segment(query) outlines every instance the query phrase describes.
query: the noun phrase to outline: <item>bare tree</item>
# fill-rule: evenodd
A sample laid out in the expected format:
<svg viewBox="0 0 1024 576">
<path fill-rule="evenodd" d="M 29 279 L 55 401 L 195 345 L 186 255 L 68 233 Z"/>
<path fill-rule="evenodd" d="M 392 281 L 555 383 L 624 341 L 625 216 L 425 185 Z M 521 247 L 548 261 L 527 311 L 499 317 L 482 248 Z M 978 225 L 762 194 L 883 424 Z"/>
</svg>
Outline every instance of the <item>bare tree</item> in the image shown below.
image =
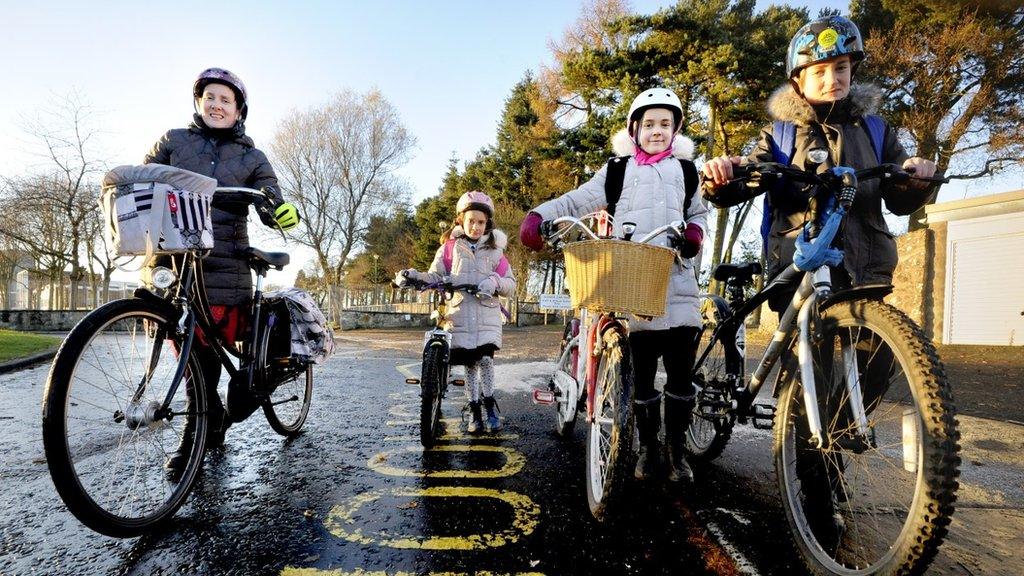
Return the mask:
<svg viewBox="0 0 1024 576">
<path fill-rule="evenodd" d="M 327 104 L 304 111 L 297 111 L 279 125 L 271 148 L 285 197 L 297 205 L 302 221 L 299 242 L 315 251 L 319 266 L 333 283 L 340 283 L 344 275 L 344 266 L 350 254 L 360 243 L 372 217 L 389 213 L 393 207 L 405 201 L 405 186 L 395 172 L 411 157 L 416 141 L 403 124 L 396 109 L 375 89 L 363 95 L 346 89 Z"/>
<path fill-rule="evenodd" d="M 75 94 L 58 99 L 54 105 L 33 118 L 22 118 L 23 129 L 38 150 L 36 154 L 41 162 L 34 175 L 8 180 L 6 188 L 12 200 L 20 205 L 17 219 L 6 219 L 0 223 L 0 234 L 7 236 L 34 254 L 41 267 L 48 271 L 56 289 L 51 290 L 51 305 L 77 308 L 78 285 L 85 278 L 89 257 L 86 248 L 90 220 L 94 220 L 98 212 L 98 179 L 105 165 L 92 155 L 100 131 L 94 128 L 93 110 Z M 67 303 L 59 300 L 65 267 L 70 267 L 70 297 Z"/>
</svg>

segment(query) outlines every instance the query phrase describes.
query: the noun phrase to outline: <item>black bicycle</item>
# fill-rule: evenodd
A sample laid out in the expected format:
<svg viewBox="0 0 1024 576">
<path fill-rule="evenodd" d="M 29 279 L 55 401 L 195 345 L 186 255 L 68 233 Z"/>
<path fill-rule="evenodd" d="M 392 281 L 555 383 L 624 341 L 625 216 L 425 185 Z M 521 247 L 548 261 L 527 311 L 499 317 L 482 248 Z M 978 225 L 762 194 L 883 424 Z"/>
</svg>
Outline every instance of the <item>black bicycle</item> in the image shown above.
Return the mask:
<svg viewBox="0 0 1024 576">
<path fill-rule="evenodd" d="M 201 272 L 202 250 L 187 251 L 180 260 L 181 278 L 168 268 L 155 268 L 150 276 L 153 289 L 138 288 L 132 298 L 113 301 L 87 314 L 65 338 L 52 364 L 43 399 L 43 442 L 49 470 L 57 491 L 73 515 L 89 528 L 111 537 L 136 537 L 173 516 L 184 502 L 199 476 L 209 431 L 207 390 L 194 346 L 199 331 L 216 352 L 232 380 L 228 404 L 260 407 L 274 431 L 289 437 L 299 433 L 309 412 L 313 380 L 311 363 L 290 354 L 290 328 L 284 303 L 263 296 L 262 281 L 270 268 L 281 269 L 290 262 L 288 253 L 271 253 L 250 247 L 240 254 L 257 274 L 249 334 L 237 349 L 227 346 L 212 321 Z M 181 441 L 188 419 L 194 422 L 194 439 L 180 478 L 169 479 L 163 465 Z M 247 199 L 272 219 L 264 192 L 245 188 L 218 188 L 213 203 L 226 196 Z M 186 410 L 187 394 L 194 395 L 193 409 Z"/>
<path fill-rule="evenodd" d="M 855 200 L 858 181 L 877 178 L 903 180 L 913 177 L 892 164 L 858 171 L 839 167 L 818 175 L 773 163 L 760 163 L 738 168 L 736 179 L 758 192 L 784 179 L 821 186 L 833 193 L 838 208 L 826 216 L 823 210 L 804 240 L 817 238 L 802 247 L 803 258 L 770 279 L 762 290 L 747 297 L 747 287 L 761 271 L 759 263 L 720 265 L 713 276 L 726 285 L 727 299 L 707 295 L 703 309 L 705 321 L 693 376 L 699 395 L 688 437 L 689 452 L 697 458 L 711 459 L 721 454 L 736 422 L 774 429 L 774 458 L 778 485 L 795 544 L 807 568 L 816 575 L 923 574 L 944 539 L 953 513 L 959 474 L 959 433 L 951 390 L 934 346 L 909 317 L 881 300 L 893 289 L 888 285 L 863 286 L 832 292 L 829 265 L 810 257 L 817 249 L 828 248 L 844 215 Z M 796 288 L 795 294 L 753 374 L 745 371 L 745 318 L 774 294 Z M 775 365 L 780 365 L 773 393 L 777 405 L 753 403 Z"/>
</svg>

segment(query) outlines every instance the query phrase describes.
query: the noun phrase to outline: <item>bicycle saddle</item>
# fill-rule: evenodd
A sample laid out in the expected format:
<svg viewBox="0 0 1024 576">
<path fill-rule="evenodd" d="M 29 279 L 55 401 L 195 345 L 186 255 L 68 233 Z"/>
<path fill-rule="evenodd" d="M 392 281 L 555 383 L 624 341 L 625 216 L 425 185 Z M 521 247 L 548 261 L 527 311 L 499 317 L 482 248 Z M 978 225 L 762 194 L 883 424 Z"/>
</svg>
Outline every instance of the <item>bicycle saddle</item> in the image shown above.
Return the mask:
<svg viewBox="0 0 1024 576">
<path fill-rule="evenodd" d="M 251 267 L 256 268 L 273 268 L 280 270 L 290 262 L 290 254 L 282 252 L 268 252 L 252 247 L 247 247 L 239 252 L 240 255 L 247 259 Z"/>
<path fill-rule="evenodd" d="M 748 262 L 743 264 L 721 264 L 714 270 L 714 279 L 727 282 L 733 278 L 743 284 L 749 283 L 755 275 L 760 275 L 762 272 L 762 265 L 758 262 Z"/>
</svg>

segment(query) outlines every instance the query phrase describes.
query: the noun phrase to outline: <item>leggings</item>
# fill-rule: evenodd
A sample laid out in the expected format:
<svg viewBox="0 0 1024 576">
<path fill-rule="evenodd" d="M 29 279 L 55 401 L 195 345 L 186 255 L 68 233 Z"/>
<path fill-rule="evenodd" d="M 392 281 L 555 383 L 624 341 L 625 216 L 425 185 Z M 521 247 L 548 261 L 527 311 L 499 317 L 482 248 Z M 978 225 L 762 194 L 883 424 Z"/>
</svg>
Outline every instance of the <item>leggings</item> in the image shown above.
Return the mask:
<svg viewBox="0 0 1024 576">
<path fill-rule="evenodd" d="M 488 356 L 483 356 L 477 363 L 465 366 L 466 382 L 466 392 L 467 400 L 471 402 L 476 402 L 480 401 L 481 393 L 483 397 L 489 397 L 493 395 L 493 358 Z M 478 380 L 478 368 L 480 377 Z"/>
<path fill-rule="evenodd" d="M 635 378 L 635 400 L 640 402 L 652 399 L 657 395 L 654 386 L 658 357 L 662 358 L 667 377 L 665 392 L 671 396 L 682 399 L 693 398 L 695 391 L 692 381 L 692 371 L 696 356 L 698 327 L 681 326 L 663 330 L 643 331 L 630 333 L 629 338 L 633 358 Z"/>
</svg>

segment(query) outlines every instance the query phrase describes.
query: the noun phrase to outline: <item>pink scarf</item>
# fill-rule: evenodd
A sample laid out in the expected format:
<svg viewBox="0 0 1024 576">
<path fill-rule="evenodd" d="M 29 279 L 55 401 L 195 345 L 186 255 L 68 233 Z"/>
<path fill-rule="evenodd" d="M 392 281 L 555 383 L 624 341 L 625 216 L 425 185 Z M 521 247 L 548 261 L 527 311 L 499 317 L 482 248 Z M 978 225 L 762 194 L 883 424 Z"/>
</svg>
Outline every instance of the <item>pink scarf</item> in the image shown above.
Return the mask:
<svg viewBox="0 0 1024 576">
<path fill-rule="evenodd" d="M 636 145 L 634 157 L 638 165 L 648 165 L 653 164 L 671 155 L 673 151 L 671 146 L 667 149 L 659 153 L 652 155 L 648 153 L 638 146 Z"/>
</svg>

